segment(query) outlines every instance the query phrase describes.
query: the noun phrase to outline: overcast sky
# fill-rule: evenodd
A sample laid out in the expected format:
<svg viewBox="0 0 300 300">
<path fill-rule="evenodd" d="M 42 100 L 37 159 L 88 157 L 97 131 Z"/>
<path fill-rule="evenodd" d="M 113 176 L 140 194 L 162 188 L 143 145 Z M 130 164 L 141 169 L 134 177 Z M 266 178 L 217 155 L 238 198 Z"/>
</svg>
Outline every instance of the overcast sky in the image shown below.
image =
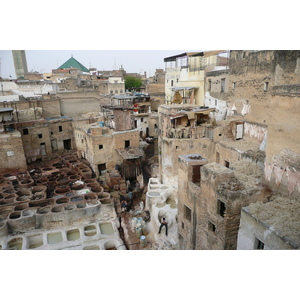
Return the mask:
<svg viewBox="0 0 300 300">
<path fill-rule="evenodd" d="M 166 57 L 179 54 L 188 51 L 201 51 L 199 50 L 26 50 L 26 55 L 28 70 L 29 72 L 34 71 L 42 73 L 47 73 L 60 66 L 72 56 L 85 66 L 88 68 L 93 67 L 99 70 L 106 70 L 119 69 L 122 65 L 126 72 L 133 73 L 142 73 L 147 72 L 147 76 L 153 76 L 156 69 L 164 69 L 165 67 L 163 60 Z M 11 50 L 0 50 L 1 68 L 1 72 L 2 78 L 7 78 L 11 75 L 14 79 L 16 77 Z"/>
</svg>

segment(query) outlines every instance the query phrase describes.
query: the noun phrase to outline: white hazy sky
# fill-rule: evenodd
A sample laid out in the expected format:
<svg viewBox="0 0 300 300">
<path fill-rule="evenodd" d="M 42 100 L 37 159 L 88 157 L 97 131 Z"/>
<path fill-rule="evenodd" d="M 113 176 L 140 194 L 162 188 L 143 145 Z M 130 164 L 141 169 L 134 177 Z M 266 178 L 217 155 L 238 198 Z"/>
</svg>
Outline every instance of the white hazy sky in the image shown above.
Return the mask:
<svg viewBox="0 0 300 300">
<path fill-rule="evenodd" d="M 151 76 L 155 74 L 155 69 L 164 69 L 165 67 L 164 58 L 170 56 L 182 53 L 189 50 L 26 50 L 26 56 L 28 71 L 36 71 L 42 73 L 47 73 L 60 66 L 71 57 L 71 55 L 87 68 L 94 67 L 100 70 L 106 70 L 119 69 L 122 65 L 126 72 L 133 73 L 142 73 L 147 72 L 147 76 Z M 1 68 L 1 73 L 3 78 L 8 78 L 11 74 L 12 78 L 16 78 L 11 50 L 0 50 Z"/>
</svg>

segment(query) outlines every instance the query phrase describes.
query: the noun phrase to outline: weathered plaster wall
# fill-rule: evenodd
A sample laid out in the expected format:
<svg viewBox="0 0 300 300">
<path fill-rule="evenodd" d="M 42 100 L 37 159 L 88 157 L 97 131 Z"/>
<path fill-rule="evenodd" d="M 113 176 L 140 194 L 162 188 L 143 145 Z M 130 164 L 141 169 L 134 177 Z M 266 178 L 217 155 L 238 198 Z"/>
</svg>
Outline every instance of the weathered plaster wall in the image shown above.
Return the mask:
<svg viewBox="0 0 300 300">
<path fill-rule="evenodd" d="M 254 216 L 250 207 L 244 207 L 241 211 L 240 228 L 238 234 L 237 250 L 252 250 L 257 248 L 257 239 L 263 243 L 264 243 L 264 250 L 277 250 L 300 249 L 299 238 L 297 242 L 290 234 L 297 234 L 297 222 L 293 222 L 289 214 L 292 209 L 295 212 L 299 211 L 299 206 L 296 202 L 292 203 L 288 203 L 292 201 L 285 198 L 285 202 L 289 205 L 285 205 L 284 202 L 276 202 L 275 206 L 270 202 L 263 205 L 259 204 L 260 206 L 259 210 L 261 215 L 263 214 L 267 217 L 262 219 L 261 216 Z M 276 211 L 273 211 L 275 207 Z"/>
<path fill-rule="evenodd" d="M 79 157 L 84 157 L 89 161 L 94 172 L 99 176 L 98 164 L 106 164 L 106 169 L 109 170 L 115 169 L 116 164 L 120 165 L 123 160 L 121 156 L 117 153 L 116 149 L 125 149 L 125 141 L 130 141 L 130 147 L 139 147 L 139 134 L 137 130 L 115 132 L 105 127 L 98 127 L 92 128 L 91 133 L 88 133 L 88 129 L 92 127 L 86 124 L 83 128 L 77 127 L 74 130 L 75 137 L 75 141 L 77 148 Z"/>
<path fill-rule="evenodd" d="M 199 196 L 201 193 L 200 182 L 200 178 L 198 182 L 193 182 L 193 168 L 202 168 L 203 165 L 207 163 L 207 159 L 189 159 L 187 155 L 178 157 L 179 164 L 178 173 L 178 222 L 179 244 L 179 250 L 190 249 L 196 249 L 197 219 L 198 219 L 197 210 L 197 206 L 199 202 Z M 190 215 L 186 213 L 186 209 L 190 209 Z M 198 154 L 195 154 L 190 157 L 198 157 Z"/>
<path fill-rule="evenodd" d="M 214 160 L 213 156 L 215 152 L 215 145 L 210 139 L 206 138 L 194 140 L 195 139 L 174 139 L 164 138 L 161 139 L 159 151 L 160 151 L 160 166 L 162 182 L 171 186 L 177 187 L 178 183 L 178 157 L 179 155 L 199 153 L 201 156 L 206 158 L 210 161 Z"/>
<path fill-rule="evenodd" d="M 65 121 L 60 119 L 56 119 L 58 120 L 53 120 L 49 122 L 49 128 L 51 139 L 52 146 L 52 150 L 55 151 L 55 149 L 52 141 L 56 139 L 57 146 L 57 150 L 63 150 L 65 146 L 64 145 L 64 140 L 71 140 L 71 149 L 75 149 L 76 147 L 74 137 L 72 122 L 72 120 Z"/>
<path fill-rule="evenodd" d="M 4 134 L 4 133 L 0 134 L 0 170 L 13 169 L 23 168 L 26 169 L 27 167 L 21 136 L 20 132 L 16 131 L 16 132 Z"/>
<path fill-rule="evenodd" d="M 100 111 L 100 100 L 97 98 L 85 98 L 83 99 L 79 97 L 75 99 L 60 99 L 60 105 L 61 115 L 70 117 L 77 116 L 90 112 L 95 112 Z"/>
<path fill-rule="evenodd" d="M 235 172 L 215 163 L 205 165 L 201 169 L 201 192 L 199 196 L 198 207 L 198 211 L 197 249 L 236 249 L 238 232 L 240 219 L 240 212 L 242 207 L 248 205 L 253 202 L 262 201 L 266 201 L 267 193 L 262 186 L 246 186 Z M 218 200 L 225 204 L 224 216 L 220 212 L 220 208 Z"/>
<path fill-rule="evenodd" d="M 115 126 L 115 130 L 118 131 L 127 130 L 131 130 L 133 127 L 132 128 L 131 112 L 130 110 L 116 109 L 114 109 L 113 114 L 114 112 Z"/>
<path fill-rule="evenodd" d="M 56 117 L 61 116 L 60 103 L 58 99 L 57 98 L 55 99 L 50 99 L 48 100 L 44 99 L 44 100 L 39 102 L 40 106 L 42 107 L 43 113 L 44 118 L 52 117 Z"/>
</svg>

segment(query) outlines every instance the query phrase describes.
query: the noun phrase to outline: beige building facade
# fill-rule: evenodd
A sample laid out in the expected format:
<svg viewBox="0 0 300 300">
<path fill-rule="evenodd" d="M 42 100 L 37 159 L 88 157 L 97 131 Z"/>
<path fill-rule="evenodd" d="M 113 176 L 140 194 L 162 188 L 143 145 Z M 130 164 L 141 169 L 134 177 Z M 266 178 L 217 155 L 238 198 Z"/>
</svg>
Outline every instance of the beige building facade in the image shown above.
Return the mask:
<svg viewBox="0 0 300 300">
<path fill-rule="evenodd" d="M 76 127 L 74 131 L 78 157 L 87 159 L 90 163 L 93 170 L 97 176 L 100 176 L 103 171 L 115 169 L 116 165 L 122 165 L 123 159 L 116 149 L 128 149 L 129 147 L 136 148 L 139 146 L 139 134 L 138 130 L 116 131 L 107 127 L 102 127 L 98 124 L 92 124 L 81 127 Z"/>
<path fill-rule="evenodd" d="M 176 100 L 176 103 L 187 103 L 200 105 L 204 106 L 205 80 L 205 70 L 210 69 L 218 65 L 224 65 L 224 60 L 217 55 L 225 51 L 208 51 L 206 52 L 189 52 L 170 57 L 163 59 L 166 64 L 165 86 L 166 104 L 172 103 L 176 94 L 180 95 L 180 100 Z"/>
</svg>

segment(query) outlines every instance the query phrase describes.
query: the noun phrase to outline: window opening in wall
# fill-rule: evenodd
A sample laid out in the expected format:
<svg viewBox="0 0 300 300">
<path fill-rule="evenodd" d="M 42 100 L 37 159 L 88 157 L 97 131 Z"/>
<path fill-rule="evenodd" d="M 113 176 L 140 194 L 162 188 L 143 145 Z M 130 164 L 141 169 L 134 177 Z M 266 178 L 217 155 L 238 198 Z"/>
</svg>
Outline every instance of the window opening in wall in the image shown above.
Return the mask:
<svg viewBox="0 0 300 300">
<path fill-rule="evenodd" d="M 243 137 L 244 128 L 244 124 L 243 123 L 239 124 L 237 122 L 236 127 L 236 140 L 242 139 Z"/>
<path fill-rule="evenodd" d="M 225 214 L 226 208 L 225 203 L 220 200 L 217 200 L 217 204 L 218 214 L 223 217 L 225 216 Z"/>
<path fill-rule="evenodd" d="M 220 153 L 218 152 L 216 152 L 216 162 L 219 163 L 220 163 Z"/>
<path fill-rule="evenodd" d="M 268 90 L 269 84 L 270 83 L 266 82 L 264 84 L 264 91 L 267 92 Z"/>
<path fill-rule="evenodd" d="M 29 133 L 28 129 L 26 128 L 24 129 L 23 130 L 23 135 L 28 135 Z"/>
<path fill-rule="evenodd" d="M 184 223 L 182 221 L 181 224 L 182 229 L 184 229 Z"/>
<path fill-rule="evenodd" d="M 59 126 L 59 132 L 62 132 L 62 126 Z"/>
<path fill-rule="evenodd" d="M 236 87 L 236 82 L 233 82 L 233 86 L 232 87 L 234 91 Z"/>
<path fill-rule="evenodd" d="M 184 215 L 185 219 L 186 219 L 191 222 L 191 220 L 192 212 L 190 208 L 185 205 L 184 206 Z"/>
<path fill-rule="evenodd" d="M 201 174 L 200 170 L 201 166 L 197 165 L 196 166 L 192 166 L 193 169 L 191 170 L 193 171 L 192 180 L 193 183 L 201 185 L 200 184 Z"/>
<path fill-rule="evenodd" d="M 99 149 L 103 149 L 103 145 L 99 145 Z"/>
<path fill-rule="evenodd" d="M 129 148 L 130 146 L 130 140 L 126 140 L 125 143 L 125 148 Z"/>
<path fill-rule="evenodd" d="M 211 231 L 216 232 L 216 227 L 212 222 L 208 221 L 208 229 Z"/>
<path fill-rule="evenodd" d="M 67 140 L 63 140 L 64 148 L 66 150 L 71 150 L 71 139 L 65 139 Z"/>
<path fill-rule="evenodd" d="M 255 248 L 255 249 L 259 250 L 263 250 L 264 249 L 264 245 L 265 245 L 263 242 L 256 238 L 255 239 L 255 246 L 254 244 Z"/>
<path fill-rule="evenodd" d="M 143 122 L 143 118 L 141 118 L 141 122 Z"/>
<path fill-rule="evenodd" d="M 171 80 L 171 86 L 173 86 L 173 80 Z"/>
<path fill-rule="evenodd" d="M 225 78 L 222 78 L 221 81 L 221 92 L 225 92 Z"/>
<path fill-rule="evenodd" d="M 136 129 L 137 127 L 137 120 L 134 120 L 134 125 Z"/>
<path fill-rule="evenodd" d="M 42 134 L 38 134 L 38 137 L 41 138 L 43 137 Z"/>
<path fill-rule="evenodd" d="M 215 100 L 215 106 L 217 106 L 217 100 Z"/>
<path fill-rule="evenodd" d="M 230 164 L 229 162 L 225 160 L 224 163 L 225 161 L 225 167 L 228 168 L 229 168 Z"/>
<path fill-rule="evenodd" d="M 211 91 L 211 80 L 208 80 L 208 91 Z"/>
</svg>

